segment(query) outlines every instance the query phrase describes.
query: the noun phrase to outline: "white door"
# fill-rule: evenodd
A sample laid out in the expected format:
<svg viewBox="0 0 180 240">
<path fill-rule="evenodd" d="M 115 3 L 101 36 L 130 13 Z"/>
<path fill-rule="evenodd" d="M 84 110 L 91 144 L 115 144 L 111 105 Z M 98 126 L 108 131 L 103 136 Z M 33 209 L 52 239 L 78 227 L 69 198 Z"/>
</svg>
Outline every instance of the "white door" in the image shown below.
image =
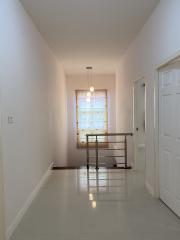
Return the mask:
<svg viewBox="0 0 180 240">
<path fill-rule="evenodd" d="M 145 101 L 146 95 L 145 79 L 140 79 L 134 83 L 134 140 L 135 164 L 135 169 L 138 170 L 144 170 L 145 168 L 145 112 L 146 106 L 145 108 L 146 103 L 146 99 Z"/>
<path fill-rule="evenodd" d="M 176 62 L 163 69 L 159 73 L 159 160 L 160 194 L 160 198 L 180 217 L 180 62 Z"/>
</svg>

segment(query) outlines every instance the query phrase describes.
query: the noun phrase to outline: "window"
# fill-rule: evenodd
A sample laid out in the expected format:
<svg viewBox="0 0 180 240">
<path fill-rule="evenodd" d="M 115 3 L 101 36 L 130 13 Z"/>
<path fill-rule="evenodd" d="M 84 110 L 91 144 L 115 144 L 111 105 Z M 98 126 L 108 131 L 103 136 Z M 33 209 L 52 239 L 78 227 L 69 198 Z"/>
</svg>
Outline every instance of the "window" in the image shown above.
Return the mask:
<svg viewBox="0 0 180 240">
<path fill-rule="evenodd" d="M 90 102 L 87 102 L 87 91 L 83 90 L 76 90 L 76 107 L 77 129 L 77 143 L 78 147 L 86 147 L 86 134 L 107 133 L 108 131 L 108 127 L 107 96 L 107 90 L 97 90 L 92 94 Z M 103 142 L 107 142 L 106 137 L 102 136 L 104 137 L 98 137 L 98 141 Z M 95 137 L 92 137 L 90 140 L 94 146 L 93 142 L 95 142 Z"/>
</svg>

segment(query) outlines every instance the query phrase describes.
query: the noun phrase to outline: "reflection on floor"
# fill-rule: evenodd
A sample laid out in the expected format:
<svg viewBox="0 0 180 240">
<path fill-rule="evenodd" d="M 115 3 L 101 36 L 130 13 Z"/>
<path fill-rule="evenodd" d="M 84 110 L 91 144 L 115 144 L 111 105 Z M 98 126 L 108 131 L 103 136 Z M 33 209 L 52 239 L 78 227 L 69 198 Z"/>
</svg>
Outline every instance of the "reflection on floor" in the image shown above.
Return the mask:
<svg viewBox="0 0 180 240">
<path fill-rule="evenodd" d="M 175 240 L 180 240 L 180 220 L 160 201 L 151 197 L 146 190 L 144 186 L 144 179 L 143 174 L 130 170 L 111 170 L 101 169 L 97 172 L 91 168 L 88 172 L 85 168 L 80 170 L 72 170 L 54 171 L 48 182 L 43 188 L 39 195 L 33 203 L 25 216 L 10 240 L 88 240 L 92 239 L 99 240 L 164 240 L 168 239 Z"/>
</svg>

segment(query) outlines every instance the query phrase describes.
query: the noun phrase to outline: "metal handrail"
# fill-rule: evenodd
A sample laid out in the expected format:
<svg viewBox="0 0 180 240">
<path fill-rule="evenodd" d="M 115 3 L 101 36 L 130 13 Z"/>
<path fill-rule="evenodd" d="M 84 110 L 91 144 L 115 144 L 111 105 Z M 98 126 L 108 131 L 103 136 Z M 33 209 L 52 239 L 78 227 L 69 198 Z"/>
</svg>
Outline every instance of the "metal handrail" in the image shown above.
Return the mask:
<svg viewBox="0 0 180 240">
<path fill-rule="evenodd" d="M 89 137 L 96 136 L 133 136 L 133 133 L 103 133 L 101 134 L 87 134 L 85 135 Z"/>
<path fill-rule="evenodd" d="M 128 166 L 127 159 L 127 137 L 129 136 L 133 136 L 133 133 L 105 133 L 101 134 L 87 134 L 86 136 L 86 140 L 87 158 L 87 169 L 89 169 L 90 163 L 90 158 L 96 158 L 96 164 L 95 162 L 96 168 L 97 171 L 99 168 L 99 157 L 102 158 L 113 157 L 117 157 L 122 158 L 123 156 L 125 160 L 124 163 L 120 163 L 121 165 L 124 164 L 124 165 L 125 166 L 120 168 L 126 169 L 130 169 L 132 167 Z M 99 150 L 102 150 L 101 145 L 100 146 L 98 145 L 103 143 L 122 143 L 124 144 L 124 148 L 119 149 L 105 148 L 103 149 L 106 150 L 124 150 L 124 155 L 118 156 L 99 156 Z M 124 137 L 124 141 L 113 141 L 99 142 L 97 138 L 103 136 L 108 136 L 106 137 L 113 136 L 122 136 Z M 95 150 L 95 156 L 90 156 L 89 153 L 90 150 Z M 89 142 L 89 137 L 95 137 L 95 142 Z M 93 144 L 91 143 L 95 144 L 95 147 L 93 148 L 89 146 L 90 143 Z"/>
</svg>

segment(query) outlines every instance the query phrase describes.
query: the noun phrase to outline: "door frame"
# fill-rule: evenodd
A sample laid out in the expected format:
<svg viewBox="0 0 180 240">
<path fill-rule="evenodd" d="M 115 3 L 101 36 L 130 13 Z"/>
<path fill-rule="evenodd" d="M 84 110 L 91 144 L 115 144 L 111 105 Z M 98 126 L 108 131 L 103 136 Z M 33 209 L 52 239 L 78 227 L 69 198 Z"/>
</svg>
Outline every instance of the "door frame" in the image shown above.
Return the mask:
<svg viewBox="0 0 180 240">
<path fill-rule="evenodd" d="M 4 193 L 4 185 L 3 168 L 3 162 L 2 145 L 2 115 L 1 108 L 2 110 L 1 99 L 1 90 L 0 92 L 0 240 L 5 240 L 6 238 L 5 221 L 5 209 L 4 198 L 5 200 Z"/>
<path fill-rule="evenodd" d="M 5 240 L 5 224 L 4 207 L 4 191 L 3 174 L 3 169 L 2 152 L 1 135 L 1 127 L 0 130 L 0 240 Z"/>
<path fill-rule="evenodd" d="M 135 135 L 136 130 L 135 121 L 135 84 L 139 81 L 143 81 L 143 79 L 146 86 L 145 76 L 144 78 L 144 76 L 140 78 L 139 78 L 134 81 L 133 82 L 133 131 L 134 135 L 133 140 L 134 144 L 132 145 L 134 145 L 133 149 L 134 155 L 134 168 L 136 169 L 137 164 L 136 159 L 136 142 L 135 144 L 136 140 Z M 146 88 L 145 90 L 145 123 L 146 121 Z M 145 163 L 146 161 L 146 134 L 145 136 Z"/>
<path fill-rule="evenodd" d="M 180 51 L 177 51 L 177 52 L 168 58 L 163 61 L 159 64 L 155 66 L 155 70 L 154 87 L 154 142 L 155 160 L 155 190 L 154 195 L 156 198 L 160 198 L 160 192 L 159 169 L 159 128 L 159 72 L 162 68 L 167 66 L 171 64 L 175 61 L 179 59 L 180 61 Z"/>
<path fill-rule="evenodd" d="M 2 136 L 1 119 L 1 113 L 0 115 L 0 240 L 5 240 L 5 223 L 4 206 L 4 190 L 3 173 L 3 168 L 2 151 Z"/>
</svg>

